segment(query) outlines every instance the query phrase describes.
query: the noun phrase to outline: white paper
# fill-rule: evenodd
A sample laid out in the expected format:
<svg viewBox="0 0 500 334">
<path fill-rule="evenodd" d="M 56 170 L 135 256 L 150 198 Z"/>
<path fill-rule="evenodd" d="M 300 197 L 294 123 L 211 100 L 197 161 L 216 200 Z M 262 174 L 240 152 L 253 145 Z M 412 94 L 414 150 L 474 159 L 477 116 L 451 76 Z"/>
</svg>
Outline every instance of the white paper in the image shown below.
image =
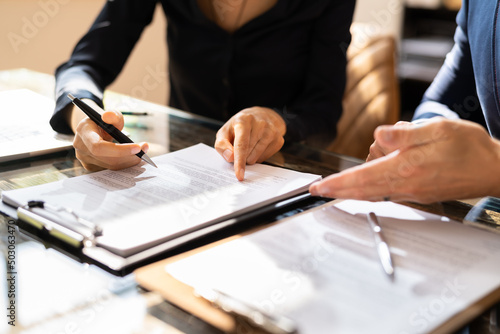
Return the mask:
<svg viewBox="0 0 500 334">
<path fill-rule="evenodd" d="M 500 285 L 500 237 L 404 206 L 391 203 L 375 203 L 355 201 L 344 201 L 335 205 L 327 205 L 256 233 L 220 246 L 167 266 L 166 270 L 177 279 L 196 288 L 214 288 L 259 308 L 266 312 L 286 315 L 297 322 L 300 333 L 423 333 L 429 331 Z M 377 214 L 391 250 L 395 267 L 395 278 L 393 282 L 382 270 L 365 214 L 371 211 Z"/>
<path fill-rule="evenodd" d="M 102 311 L 109 308 L 107 304 L 115 295 L 135 288 L 136 284 L 133 276 L 122 277 L 116 277 L 109 274 L 96 267 L 79 263 L 53 250 L 47 249 L 39 243 L 31 242 L 23 242 L 16 246 L 17 255 L 16 279 L 17 289 L 16 294 L 17 300 L 16 304 L 18 317 L 16 324 L 24 328 L 28 328 L 46 323 L 69 314 L 73 311 L 80 315 L 79 323 L 84 324 L 89 317 L 96 318 L 88 312 L 83 312 L 83 308 L 98 308 Z M 56 332 L 53 327 L 48 333 Z"/>
<path fill-rule="evenodd" d="M 316 175 L 308 174 L 260 164 L 247 166 L 244 181 L 240 182 L 235 178 L 233 165 L 227 162 L 212 148 L 202 144 L 198 144 L 189 148 L 157 157 L 153 159 L 159 168 L 155 168 L 146 164 L 118 171 L 103 171 L 39 186 L 11 191 L 2 192 L 2 200 L 18 207 L 30 200 L 43 200 L 49 204 L 71 208 L 81 217 L 100 225 L 103 229 L 103 236 L 98 239 L 98 243 L 122 254 L 129 254 L 144 248 L 148 244 L 167 237 L 172 237 L 179 233 L 253 210 L 267 203 L 307 190 L 308 185 L 321 177 Z"/>
<path fill-rule="evenodd" d="M 59 134 L 54 131 L 49 124 L 49 121 L 54 109 L 54 101 L 41 95 L 26 89 L 8 91 L 0 92 L 0 115 L 1 119 L 0 126 L 0 162 L 47 153 L 55 152 L 71 148 L 73 136 Z"/>
</svg>

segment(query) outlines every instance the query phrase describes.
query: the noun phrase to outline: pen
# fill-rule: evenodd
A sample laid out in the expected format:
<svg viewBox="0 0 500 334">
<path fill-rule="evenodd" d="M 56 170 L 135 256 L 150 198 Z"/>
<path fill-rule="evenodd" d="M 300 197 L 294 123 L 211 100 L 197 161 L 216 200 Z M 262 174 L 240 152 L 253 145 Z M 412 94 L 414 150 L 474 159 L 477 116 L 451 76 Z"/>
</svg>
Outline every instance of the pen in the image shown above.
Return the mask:
<svg viewBox="0 0 500 334">
<path fill-rule="evenodd" d="M 93 121 L 105 131 L 114 138 L 117 142 L 122 143 L 133 143 L 133 141 L 114 126 L 110 124 L 105 123 L 102 119 L 101 115 L 90 106 L 78 98 L 75 98 L 72 94 L 68 94 L 68 96 L 75 105 L 80 109 Z M 140 158 L 149 164 L 157 168 L 153 161 L 141 149 L 140 153 L 135 154 Z"/>
<path fill-rule="evenodd" d="M 390 250 L 388 245 L 383 235 L 382 229 L 378 221 L 378 218 L 375 213 L 371 212 L 366 216 L 370 225 L 375 241 L 378 255 L 383 268 L 385 272 L 389 277 L 394 278 L 394 268 L 392 262 Z"/>
<path fill-rule="evenodd" d="M 294 322 L 286 317 L 278 315 L 270 315 L 260 311 L 260 310 L 222 292 L 214 289 L 198 289 L 195 290 L 195 295 L 200 297 L 208 301 L 225 312 L 242 319 L 254 326 L 262 329 L 266 332 L 272 334 L 289 334 L 298 333 Z"/>
<path fill-rule="evenodd" d="M 122 115 L 126 115 L 139 116 L 148 116 L 149 114 L 148 112 L 144 112 L 128 111 L 121 111 Z"/>
</svg>

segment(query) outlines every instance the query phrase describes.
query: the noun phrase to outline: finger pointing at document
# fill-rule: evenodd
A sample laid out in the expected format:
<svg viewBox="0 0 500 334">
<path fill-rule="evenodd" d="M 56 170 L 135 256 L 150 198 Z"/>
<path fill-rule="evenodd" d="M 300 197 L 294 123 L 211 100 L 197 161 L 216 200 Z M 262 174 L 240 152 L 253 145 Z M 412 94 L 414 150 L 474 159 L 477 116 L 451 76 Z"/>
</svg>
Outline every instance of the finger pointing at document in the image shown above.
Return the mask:
<svg viewBox="0 0 500 334">
<path fill-rule="evenodd" d="M 420 125 L 406 126 L 380 126 L 375 133 L 375 139 L 383 150 L 389 154 L 330 176 L 310 186 L 310 194 L 336 198 L 349 198 L 376 201 L 387 199 L 398 201 L 410 201 L 422 203 L 471 198 L 492 194 L 499 195 L 500 191 L 495 186 L 500 180 L 496 169 L 500 164 L 500 142 L 490 137 L 483 127 L 471 122 L 462 120 L 450 120 L 436 118 Z M 491 177 L 484 178 L 484 174 Z"/>
<path fill-rule="evenodd" d="M 252 107 L 243 110 L 236 114 L 219 129 L 216 136 L 215 148 L 220 155 L 228 162 L 234 162 L 234 168 L 237 179 L 241 181 L 244 179 L 245 169 L 246 164 L 250 165 L 262 162 L 269 158 L 281 149 L 284 143 L 284 137 L 286 130 L 286 126 L 285 122 L 280 115 L 270 108 L 256 107 Z"/>
</svg>

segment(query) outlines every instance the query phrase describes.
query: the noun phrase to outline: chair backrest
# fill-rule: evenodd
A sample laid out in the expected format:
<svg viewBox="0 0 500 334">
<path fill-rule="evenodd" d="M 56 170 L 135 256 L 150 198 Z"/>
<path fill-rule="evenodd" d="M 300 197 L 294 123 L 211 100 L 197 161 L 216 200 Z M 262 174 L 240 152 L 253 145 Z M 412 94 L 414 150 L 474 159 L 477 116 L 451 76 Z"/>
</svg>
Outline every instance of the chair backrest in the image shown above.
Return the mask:
<svg viewBox="0 0 500 334">
<path fill-rule="evenodd" d="M 396 75 L 396 50 L 395 39 L 392 35 L 372 34 L 366 33 L 369 29 L 368 25 L 356 24 L 351 28 L 352 42 L 347 51 L 347 79 L 345 92 L 343 100 L 343 114 L 337 126 L 337 137 L 327 148 L 328 150 L 362 159 L 366 158 L 369 152 L 369 148 L 373 141 L 373 133 L 377 126 L 384 124 L 393 124 L 399 120 L 400 114 L 399 91 L 398 81 Z"/>
</svg>

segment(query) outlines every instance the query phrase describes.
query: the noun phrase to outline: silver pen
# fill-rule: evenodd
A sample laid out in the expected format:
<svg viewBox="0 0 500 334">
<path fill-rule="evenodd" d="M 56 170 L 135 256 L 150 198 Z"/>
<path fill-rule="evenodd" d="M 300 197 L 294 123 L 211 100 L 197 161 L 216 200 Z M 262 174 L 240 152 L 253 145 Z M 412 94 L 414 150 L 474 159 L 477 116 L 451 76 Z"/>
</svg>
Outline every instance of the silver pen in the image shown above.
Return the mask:
<svg viewBox="0 0 500 334">
<path fill-rule="evenodd" d="M 366 216 L 370 225 L 375 242 L 379 258 L 384 271 L 390 278 L 394 278 L 394 267 L 393 267 L 391 255 L 389 247 L 385 239 L 383 234 L 382 229 L 378 221 L 378 218 L 375 213 L 371 212 Z"/>
</svg>

